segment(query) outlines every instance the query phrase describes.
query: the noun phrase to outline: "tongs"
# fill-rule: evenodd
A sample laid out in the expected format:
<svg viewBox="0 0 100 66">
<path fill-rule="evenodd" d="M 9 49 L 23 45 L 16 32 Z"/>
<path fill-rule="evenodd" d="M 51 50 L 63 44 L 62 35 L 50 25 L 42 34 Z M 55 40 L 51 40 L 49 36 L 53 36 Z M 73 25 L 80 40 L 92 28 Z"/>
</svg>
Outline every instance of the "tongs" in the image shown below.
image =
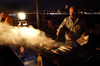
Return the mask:
<svg viewBox="0 0 100 66">
<path fill-rule="evenodd" d="M 57 36 L 55 40 L 56 41 L 57 41 L 59 37 Z"/>
</svg>

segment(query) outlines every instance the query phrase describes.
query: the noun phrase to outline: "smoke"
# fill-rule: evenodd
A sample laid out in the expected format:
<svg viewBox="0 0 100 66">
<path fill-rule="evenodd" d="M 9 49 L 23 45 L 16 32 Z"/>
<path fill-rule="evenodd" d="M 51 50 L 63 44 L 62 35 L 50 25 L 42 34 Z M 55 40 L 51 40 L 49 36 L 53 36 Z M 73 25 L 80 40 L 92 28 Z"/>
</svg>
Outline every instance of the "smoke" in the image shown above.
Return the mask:
<svg viewBox="0 0 100 66">
<path fill-rule="evenodd" d="M 0 23 L 0 45 L 5 44 L 20 44 L 18 45 L 23 44 L 32 45 L 36 45 L 42 43 L 50 44 L 48 43 L 53 42 L 55 41 L 50 38 L 47 38 L 45 32 L 42 31 L 38 29 L 35 29 L 35 28 L 31 26 L 25 27 L 21 27 L 11 26 L 6 23 Z"/>
</svg>

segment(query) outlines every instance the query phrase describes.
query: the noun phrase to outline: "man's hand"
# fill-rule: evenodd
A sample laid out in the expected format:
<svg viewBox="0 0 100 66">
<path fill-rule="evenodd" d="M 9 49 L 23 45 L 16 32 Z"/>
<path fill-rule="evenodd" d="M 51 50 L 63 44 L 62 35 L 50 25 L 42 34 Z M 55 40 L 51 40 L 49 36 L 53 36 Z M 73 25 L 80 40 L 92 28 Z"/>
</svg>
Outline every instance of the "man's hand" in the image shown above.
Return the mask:
<svg viewBox="0 0 100 66">
<path fill-rule="evenodd" d="M 58 30 L 56 34 L 57 36 L 58 37 L 60 30 Z"/>
<path fill-rule="evenodd" d="M 89 35 L 86 35 L 82 34 L 81 38 L 86 41 L 88 41 L 89 37 Z"/>
</svg>

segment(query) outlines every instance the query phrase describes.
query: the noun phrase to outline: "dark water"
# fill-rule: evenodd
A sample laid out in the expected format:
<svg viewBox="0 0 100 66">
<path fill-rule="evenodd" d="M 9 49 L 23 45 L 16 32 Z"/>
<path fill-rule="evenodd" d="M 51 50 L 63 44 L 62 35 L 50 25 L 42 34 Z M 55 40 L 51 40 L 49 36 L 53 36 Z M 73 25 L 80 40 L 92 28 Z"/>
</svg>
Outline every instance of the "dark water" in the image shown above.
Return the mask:
<svg viewBox="0 0 100 66">
<path fill-rule="evenodd" d="M 80 15 L 86 20 L 88 27 L 93 28 L 94 28 L 96 23 L 100 24 L 100 15 Z M 70 16 L 68 15 L 51 15 L 52 18 L 51 19 L 53 24 L 57 24 L 60 25 L 65 17 Z M 29 22 L 36 22 L 36 15 L 34 14 L 29 14 L 27 15 L 26 16 L 26 20 Z M 41 17 L 41 15 L 39 15 L 39 21 L 42 22 Z"/>
<path fill-rule="evenodd" d="M 86 21 L 89 28 L 95 28 L 95 24 L 98 23 L 96 24 L 100 24 L 100 15 L 82 15 L 82 16 Z"/>
<path fill-rule="evenodd" d="M 58 22 L 56 23 L 62 22 L 63 19 L 69 15 L 51 15 L 51 19 L 53 23 L 55 23 Z M 26 20 L 32 22 L 36 22 L 36 15 L 34 14 L 27 14 L 26 16 Z M 42 16 L 40 14 L 39 17 L 40 23 L 42 20 L 41 21 Z"/>
</svg>

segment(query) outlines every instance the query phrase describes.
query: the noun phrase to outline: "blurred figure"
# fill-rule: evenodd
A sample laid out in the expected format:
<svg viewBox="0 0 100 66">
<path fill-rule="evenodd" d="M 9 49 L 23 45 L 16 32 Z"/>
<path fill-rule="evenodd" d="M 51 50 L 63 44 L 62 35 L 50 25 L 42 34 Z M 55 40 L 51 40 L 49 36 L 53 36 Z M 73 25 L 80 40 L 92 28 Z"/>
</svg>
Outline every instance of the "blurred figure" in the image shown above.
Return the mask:
<svg viewBox="0 0 100 66">
<path fill-rule="evenodd" d="M 45 19 L 47 20 L 48 24 L 48 29 L 52 28 L 50 29 L 54 30 L 53 26 L 52 25 L 52 24 L 50 12 L 49 14 L 46 13 Z"/>
<path fill-rule="evenodd" d="M 85 20 L 81 17 L 78 16 L 78 8 L 74 6 L 72 6 L 71 8 L 70 6 L 69 12 L 70 16 L 66 17 L 63 21 L 62 23 L 57 30 L 56 36 L 57 35 L 58 36 L 61 30 L 61 29 L 65 27 L 66 28 L 65 33 L 65 39 L 66 39 L 65 43 L 69 42 L 67 41 L 72 41 L 76 42 L 77 39 L 81 37 L 84 37 L 84 33 L 83 35 L 84 32 L 88 32 L 87 28 L 87 24 Z"/>
<path fill-rule="evenodd" d="M 46 12 L 42 12 L 42 23 L 43 21 L 42 25 L 45 30 L 46 27 L 46 19 L 45 19 L 47 14 L 44 13 Z"/>
<path fill-rule="evenodd" d="M 43 26 L 45 29 L 47 24 L 49 30 L 51 28 L 53 31 L 54 29 L 52 25 L 51 17 L 50 12 L 48 15 L 47 12 L 43 12 L 42 14 L 42 18 Z"/>
<path fill-rule="evenodd" d="M 3 22 L 10 24 L 8 25 L 13 25 L 13 23 L 12 18 L 8 16 L 5 12 L 2 12 L 1 15 L 3 19 L 4 17 L 5 21 Z"/>
</svg>

